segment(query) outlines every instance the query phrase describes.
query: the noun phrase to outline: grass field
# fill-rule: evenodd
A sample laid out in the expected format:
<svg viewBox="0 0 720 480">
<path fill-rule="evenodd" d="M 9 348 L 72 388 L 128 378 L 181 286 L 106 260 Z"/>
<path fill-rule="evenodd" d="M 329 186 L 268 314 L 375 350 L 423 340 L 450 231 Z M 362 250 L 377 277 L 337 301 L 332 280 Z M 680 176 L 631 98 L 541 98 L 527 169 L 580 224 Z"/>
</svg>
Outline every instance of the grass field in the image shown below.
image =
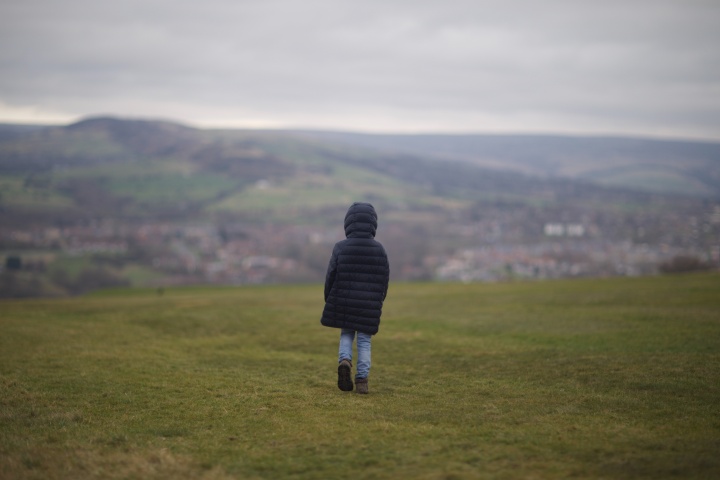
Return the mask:
<svg viewBox="0 0 720 480">
<path fill-rule="evenodd" d="M 369 396 L 341 392 L 336 385 L 337 331 L 319 326 L 322 286 L 284 286 L 225 288 L 116 291 L 81 298 L 1 302 L 0 313 L 0 478 L 208 478 L 418 478 L 423 479 L 516 478 L 720 478 L 720 275 L 709 275 L 501 284 L 391 284 L 380 333 L 375 337 Z"/>
</svg>

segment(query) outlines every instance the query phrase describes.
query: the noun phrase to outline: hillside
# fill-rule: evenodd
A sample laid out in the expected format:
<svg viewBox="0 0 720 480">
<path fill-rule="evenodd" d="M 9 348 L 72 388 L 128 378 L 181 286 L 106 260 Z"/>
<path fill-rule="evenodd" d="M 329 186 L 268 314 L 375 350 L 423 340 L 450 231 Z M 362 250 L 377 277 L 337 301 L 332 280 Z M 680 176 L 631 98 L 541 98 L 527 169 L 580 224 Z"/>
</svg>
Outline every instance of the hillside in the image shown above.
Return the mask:
<svg viewBox="0 0 720 480">
<path fill-rule="evenodd" d="M 369 396 L 337 390 L 337 332 L 319 325 L 323 291 L 319 285 L 224 288 L 169 288 L 160 295 L 154 290 L 119 290 L 64 300 L 0 301 L 0 406 L 0 478 L 15 479 L 325 479 L 346 475 L 377 479 L 445 478 L 471 479 L 560 478 L 605 479 L 711 479 L 720 477 L 717 443 L 720 424 L 720 275 L 695 275 L 647 278 L 484 284 L 392 283 L 386 300 L 379 334 L 373 340 Z"/>
<path fill-rule="evenodd" d="M 251 283 L 322 280 L 329 247 L 343 236 L 341 219 L 350 202 L 361 200 L 373 202 L 380 213 L 379 237 L 393 258 L 392 275 L 397 279 L 493 280 L 653 273 L 678 256 L 704 268 L 719 261 L 720 206 L 713 195 L 650 192 L 551 174 L 519 153 L 513 168 L 498 168 L 465 159 L 443 157 L 429 146 L 425 154 L 391 146 L 350 144 L 346 135 L 280 131 L 202 130 L 164 121 L 92 118 L 68 126 L 37 128 L 0 126 L 0 254 L 21 270 L 0 275 L 1 296 L 77 293 L 108 284 L 161 285 L 184 283 Z M 571 148 L 556 160 L 569 169 Z M 652 149 L 638 156 L 637 166 L 644 164 Z M 714 176 L 713 166 L 708 166 L 704 181 Z M 574 168 L 586 173 L 582 157 Z M 427 145 L 439 145 L 430 136 Z M 469 150 L 460 143 L 456 151 Z"/>
<path fill-rule="evenodd" d="M 718 198 L 720 194 L 720 143 L 690 141 L 641 139 L 637 138 L 587 137 L 524 135 L 383 135 L 319 132 L 304 132 L 308 137 L 382 151 L 420 155 L 448 161 L 459 160 L 480 166 L 524 173 L 537 176 L 571 178 L 602 185 L 636 189 L 660 193 L 677 193 Z"/>
<path fill-rule="evenodd" d="M 710 197 L 720 195 L 720 180 L 714 182 L 720 163 L 720 146 L 655 142 L 638 140 L 515 137 L 381 136 L 273 131 L 223 131 L 199 130 L 168 122 L 93 118 L 64 127 L 0 129 L 0 172 L 5 196 L 1 199 L 6 214 L 16 212 L 27 222 L 35 214 L 44 222 L 47 213 L 64 220 L 98 215 L 125 218 L 202 218 L 220 214 L 246 216 L 268 215 L 272 221 L 281 221 L 301 209 L 302 222 L 314 217 L 318 210 L 344 205 L 355 198 L 373 199 L 386 209 L 405 211 L 408 205 L 441 208 L 488 200 L 546 204 L 609 205 L 621 202 L 637 205 L 648 204 L 651 197 L 633 188 L 641 177 L 650 182 L 672 169 L 685 180 L 670 186 L 654 183 L 651 189 L 657 193 L 683 193 Z"/>
</svg>

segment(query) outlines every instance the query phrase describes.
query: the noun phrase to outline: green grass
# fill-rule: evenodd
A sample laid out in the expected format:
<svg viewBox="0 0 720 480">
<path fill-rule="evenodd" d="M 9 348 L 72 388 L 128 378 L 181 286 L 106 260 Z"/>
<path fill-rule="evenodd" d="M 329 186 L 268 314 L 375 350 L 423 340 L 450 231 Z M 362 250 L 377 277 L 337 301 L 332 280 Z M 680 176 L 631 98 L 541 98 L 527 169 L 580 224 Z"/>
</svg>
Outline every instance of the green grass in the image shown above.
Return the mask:
<svg viewBox="0 0 720 480">
<path fill-rule="evenodd" d="M 71 255 L 57 255 L 54 260 L 49 266 L 49 271 L 57 273 L 58 272 L 63 272 L 70 278 L 77 278 L 81 271 L 92 266 L 92 260 L 89 256 Z"/>
<path fill-rule="evenodd" d="M 146 286 L 151 284 L 155 281 L 159 281 L 164 278 L 162 274 L 148 267 L 135 264 L 131 264 L 124 267 L 121 272 L 123 278 L 127 278 L 132 286 Z"/>
<path fill-rule="evenodd" d="M 338 391 L 335 370 L 338 332 L 318 325 L 323 293 L 320 285 L 181 289 L 112 291 L 83 298 L 3 302 L 0 306 L 0 478 L 8 478 L 416 478 L 718 478 L 720 472 L 720 275 L 500 284 L 391 284 L 380 333 L 375 337 L 369 396 Z"/>
<path fill-rule="evenodd" d="M 145 206 L 156 204 L 175 203 L 182 201 L 204 201 L 213 200 L 222 193 L 239 188 L 240 182 L 219 174 L 201 172 L 197 172 L 191 164 L 182 161 L 164 160 L 166 161 L 113 163 L 65 170 L 57 175 L 58 181 L 79 179 L 88 181 L 105 182 L 109 191 L 116 196 L 131 198 L 136 202 Z"/>
<path fill-rule="evenodd" d="M 152 159 L 154 160 L 105 163 L 93 165 L 83 165 L 82 167 L 68 168 L 53 173 L 53 177 L 59 181 L 82 179 L 90 179 L 88 180 L 107 178 L 120 181 L 128 181 L 138 177 L 166 175 L 177 175 L 190 176 L 196 172 L 197 168 L 187 161 L 176 159 Z"/>
<path fill-rule="evenodd" d="M 3 143 L 0 147 L 0 154 L 7 154 L 11 155 L 29 153 L 54 157 L 60 156 L 70 158 L 79 156 L 85 158 L 98 158 L 124 156 L 129 156 L 128 148 L 109 137 L 108 132 L 84 132 L 55 129 L 41 134 L 34 134 L 29 140 L 21 139 Z"/>
<path fill-rule="evenodd" d="M 188 176 L 180 174 L 165 174 L 131 177 L 120 179 L 113 179 L 109 184 L 109 188 L 116 195 L 129 197 L 141 204 L 164 203 L 186 201 L 203 201 L 212 200 L 225 191 L 238 188 L 238 182 L 233 181 L 219 175 L 205 173 L 201 174 L 197 173 Z"/>
<path fill-rule="evenodd" d="M 458 200 L 446 199 L 424 192 L 422 188 L 407 185 L 383 175 L 367 170 L 340 164 L 333 167 L 331 173 L 301 173 L 290 178 L 261 187 L 254 185 L 240 192 L 231 195 L 211 207 L 211 211 L 261 212 L 277 221 L 285 221 L 295 219 L 304 211 L 350 204 L 354 201 L 370 199 L 393 205 L 405 213 L 408 206 L 419 207 L 433 206 L 456 207 L 466 205 Z"/>
<path fill-rule="evenodd" d="M 25 178 L 19 176 L 7 175 L 0 175 L 0 207 L 24 208 L 34 210 L 44 210 L 53 211 L 65 209 L 73 206 L 74 202 L 70 198 L 63 194 L 48 188 L 38 188 L 25 185 Z"/>
<path fill-rule="evenodd" d="M 227 211 L 245 211 L 252 212 L 258 209 L 272 211 L 281 210 L 280 214 L 290 216 L 296 212 L 289 213 L 285 210 L 294 210 L 292 206 L 301 206 L 307 208 L 317 208 L 337 205 L 338 202 L 351 203 L 353 198 L 353 192 L 344 190 L 341 185 L 330 185 L 323 176 L 306 176 L 302 178 L 294 178 L 281 184 L 272 184 L 266 188 L 255 186 L 249 188 L 244 191 L 231 195 L 213 207 L 214 210 Z M 314 177 L 319 178 L 315 182 Z"/>
</svg>

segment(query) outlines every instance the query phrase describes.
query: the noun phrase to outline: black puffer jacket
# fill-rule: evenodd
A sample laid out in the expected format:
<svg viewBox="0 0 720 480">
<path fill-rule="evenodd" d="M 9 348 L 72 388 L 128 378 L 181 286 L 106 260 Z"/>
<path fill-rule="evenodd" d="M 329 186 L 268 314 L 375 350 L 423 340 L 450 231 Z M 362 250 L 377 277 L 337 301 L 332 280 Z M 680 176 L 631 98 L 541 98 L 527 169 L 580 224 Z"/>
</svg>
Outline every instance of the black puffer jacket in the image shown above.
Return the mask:
<svg viewBox="0 0 720 480">
<path fill-rule="evenodd" d="M 326 277 L 324 294 L 326 301 L 321 320 L 322 325 L 330 327 L 351 329 L 373 335 L 378 332 L 382 308 L 387 292 L 389 280 L 389 265 L 386 253 L 382 245 L 374 239 L 377 227 L 377 217 L 374 207 L 368 203 L 354 203 L 347 212 L 344 223 L 346 239 L 339 242 L 334 246 Z"/>
</svg>

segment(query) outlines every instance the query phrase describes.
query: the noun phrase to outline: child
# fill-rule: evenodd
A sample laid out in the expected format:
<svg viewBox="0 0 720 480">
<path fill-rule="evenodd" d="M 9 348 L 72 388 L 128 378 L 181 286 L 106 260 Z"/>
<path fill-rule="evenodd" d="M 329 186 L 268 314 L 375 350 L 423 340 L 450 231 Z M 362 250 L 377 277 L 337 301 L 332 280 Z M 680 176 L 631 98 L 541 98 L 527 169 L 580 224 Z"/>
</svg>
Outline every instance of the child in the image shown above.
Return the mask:
<svg viewBox="0 0 720 480">
<path fill-rule="evenodd" d="M 322 325 L 341 329 L 339 349 L 338 386 L 342 391 L 353 391 L 353 383 L 351 378 L 353 341 L 357 334 L 357 372 L 355 377 L 356 393 L 368 394 L 368 376 L 371 364 L 371 337 L 378 332 L 382 308 L 387 292 L 389 280 L 389 265 L 386 253 L 382 245 L 374 239 L 377 227 L 377 215 L 373 206 L 368 203 L 353 203 L 346 214 L 344 224 L 346 239 L 335 244 L 327 271 L 324 293 L 325 305 L 321 320 Z"/>
</svg>

